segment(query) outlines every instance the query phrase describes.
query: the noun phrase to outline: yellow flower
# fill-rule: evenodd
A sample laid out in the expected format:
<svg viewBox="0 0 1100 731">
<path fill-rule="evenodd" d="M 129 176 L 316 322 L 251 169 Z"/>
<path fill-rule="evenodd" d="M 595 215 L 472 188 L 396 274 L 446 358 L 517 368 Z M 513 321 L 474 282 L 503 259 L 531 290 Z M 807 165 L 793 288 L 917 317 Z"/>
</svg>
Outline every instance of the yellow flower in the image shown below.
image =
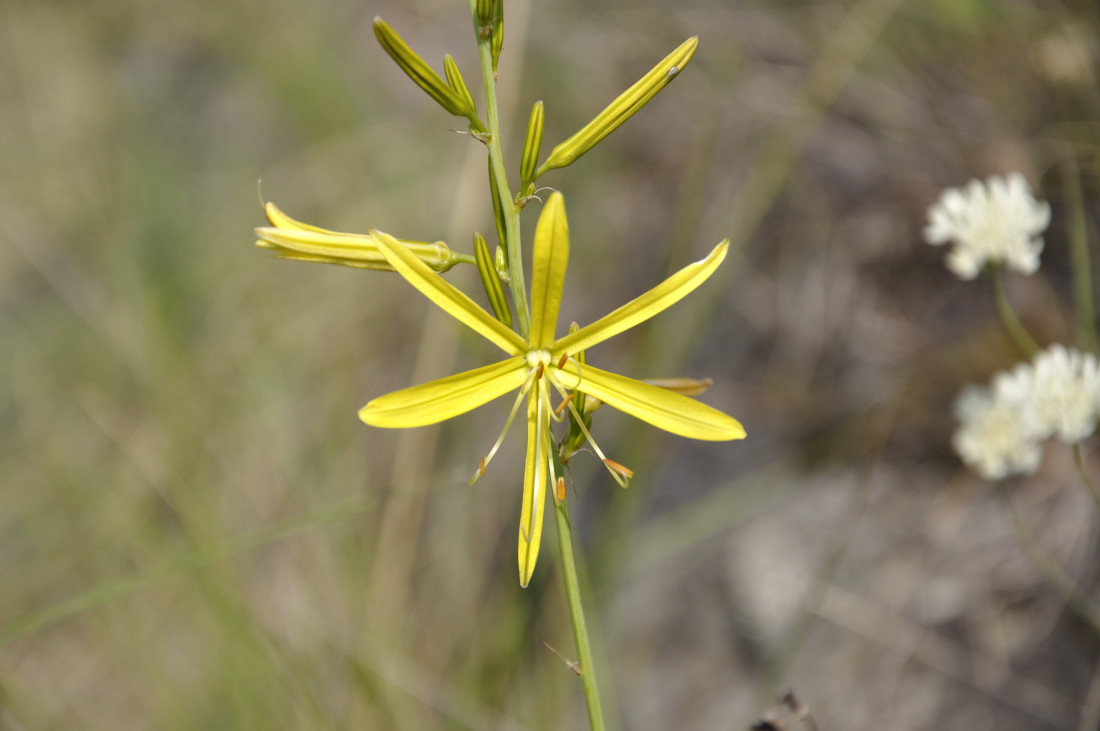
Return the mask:
<svg viewBox="0 0 1100 731">
<path fill-rule="evenodd" d="M 678 393 L 580 363 L 575 355 L 651 317 L 687 295 L 709 277 L 725 258 L 729 241 L 723 241 L 705 259 L 689 265 L 643 295 L 593 323 L 555 340 L 556 325 L 568 257 L 568 230 L 562 194 L 553 193 L 539 219 L 534 239 L 530 337 L 526 339 L 509 329 L 424 264 L 413 252 L 389 235 L 372 229 L 371 235 L 387 262 L 434 303 L 505 351 L 509 358 L 494 364 L 402 390 L 374 399 L 359 411 L 360 418 L 370 426 L 402 428 L 434 424 L 469 411 L 511 391 L 519 389 L 509 424 L 525 396 L 528 438 L 518 548 L 520 583 L 525 587 L 529 583 L 539 551 L 546 492 L 558 486 L 549 421 L 560 418 L 550 402 L 552 388 L 566 401 L 570 391 L 580 392 L 667 431 L 690 438 L 719 441 L 744 438 L 745 432 L 741 424 L 730 416 Z M 626 469 L 603 458 L 620 483 Z M 481 471 L 500 445 L 500 439 L 481 465 Z"/>
</svg>

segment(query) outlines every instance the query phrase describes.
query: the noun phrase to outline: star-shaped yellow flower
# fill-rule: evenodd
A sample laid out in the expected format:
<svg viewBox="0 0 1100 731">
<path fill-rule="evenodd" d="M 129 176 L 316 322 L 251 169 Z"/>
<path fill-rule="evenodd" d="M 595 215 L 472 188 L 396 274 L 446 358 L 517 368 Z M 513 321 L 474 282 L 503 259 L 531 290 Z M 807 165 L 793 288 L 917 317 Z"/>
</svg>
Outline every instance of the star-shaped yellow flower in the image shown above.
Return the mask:
<svg viewBox="0 0 1100 731">
<path fill-rule="evenodd" d="M 527 451 L 518 545 L 520 583 L 525 587 L 529 583 L 539 551 L 546 492 L 557 485 L 550 421 L 556 416 L 550 401 L 552 388 L 565 399 L 569 391 L 577 391 L 670 432 L 690 438 L 719 441 L 744 438 L 743 426 L 732 417 L 681 394 L 579 363 L 576 354 L 642 322 L 680 300 L 707 279 L 725 258 L 729 241 L 723 241 L 705 259 L 689 265 L 643 295 L 593 323 L 560 338 L 554 338 L 568 258 L 568 229 L 562 195 L 554 192 L 540 217 L 535 232 L 531 294 L 531 332 L 527 340 L 512 331 L 433 271 L 397 239 L 374 229 L 371 234 L 388 263 L 429 299 L 506 352 L 509 358 L 494 364 L 402 390 L 374 399 L 359 411 L 360 418 L 368 425 L 391 428 L 415 427 L 440 422 L 473 409 L 516 389 L 527 396 Z"/>
</svg>

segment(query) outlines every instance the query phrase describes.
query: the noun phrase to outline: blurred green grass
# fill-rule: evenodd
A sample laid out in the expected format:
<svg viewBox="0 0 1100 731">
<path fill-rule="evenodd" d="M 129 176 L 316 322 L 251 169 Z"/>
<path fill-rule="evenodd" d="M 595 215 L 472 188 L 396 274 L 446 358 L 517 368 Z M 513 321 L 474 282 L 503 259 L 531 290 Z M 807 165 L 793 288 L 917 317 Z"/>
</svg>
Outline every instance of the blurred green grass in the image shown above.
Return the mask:
<svg viewBox="0 0 1100 731">
<path fill-rule="evenodd" d="M 551 529 L 534 584 L 522 592 L 513 575 L 519 437 L 474 488 L 464 483 L 505 417 L 497 406 L 424 431 L 384 432 L 363 427 L 354 413 L 369 397 L 483 361 L 488 353 L 391 276 L 278 261 L 251 246 L 251 228 L 262 222 L 256 187 L 295 217 L 339 230 L 383 229 L 467 248 L 471 230 L 492 231 L 480 152 L 392 66 L 371 37 L 370 17 L 381 13 L 435 64 L 447 50 L 474 79 L 469 22 L 464 3 L 224 2 L 163 6 L 103 0 L 88 4 L 11 2 L 0 9 L 0 344 L 0 567 L 0 728 L 582 728 L 584 708 L 574 676 L 543 644 L 573 654 Z M 1004 652 L 1005 677 L 991 679 L 914 652 L 915 672 L 869 672 L 905 653 L 853 633 L 828 590 L 836 584 L 919 624 L 921 587 L 941 577 L 955 544 L 928 518 L 959 502 L 961 515 L 984 515 L 984 499 L 947 451 L 952 396 L 960 384 L 1012 363 L 984 292 L 955 283 L 918 239 L 925 208 L 945 185 L 1020 168 L 1059 209 L 1058 163 L 1077 157 L 1096 226 L 1098 16 L 1091 4 L 872 1 L 697 3 L 511 3 L 502 78 L 513 160 L 530 103 L 547 102 L 547 145 L 566 136 L 688 34 L 702 36 L 694 64 L 647 109 L 577 164 L 545 182 L 566 192 L 574 241 L 566 316 L 584 322 L 609 310 L 729 235 L 738 251 L 703 295 L 597 355 L 636 376 L 712 375 L 711 401 L 745 421 L 750 441 L 729 448 L 685 443 L 600 411 L 601 444 L 641 476 L 626 493 L 579 459 L 575 498 L 613 708 L 626 728 L 746 727 L 780 684 L 794 683 L 830 727 L 877 728 L 896 693 L 914 704 L 899 727 L 971 728 L 975 712 L 1005 728 L 1056 728 L 1077 721 L 1097 645 L 1068 620 L 1047 631 L 1043 617 L 1061 616 L 1051 592 L 1032 580 L 1017 644 L 989 646 L 979 619 L 1007 611 L 993 582 L 940 627 L 962 660 Z M 784 545 L 802 546 L 815 591 L 796 613 L 772 616 L 756 580 L 780 593 L 798 578 L 762 554 L 749 577 L 739 574 L 745 531 L 774 516 Z M 1043 258 L 1050 285 L 1012 281 L 1025 321 L 1052 338 L 1069 336 L 1065 322 L 1049 314 L 1066 296 L 1057 222 Z M 1094 520 L 1066 556 L 1085 568 L 1094 554 Z M 826 501 L 815 531 L 796 530 L 798 509 Z"/>
</svg>

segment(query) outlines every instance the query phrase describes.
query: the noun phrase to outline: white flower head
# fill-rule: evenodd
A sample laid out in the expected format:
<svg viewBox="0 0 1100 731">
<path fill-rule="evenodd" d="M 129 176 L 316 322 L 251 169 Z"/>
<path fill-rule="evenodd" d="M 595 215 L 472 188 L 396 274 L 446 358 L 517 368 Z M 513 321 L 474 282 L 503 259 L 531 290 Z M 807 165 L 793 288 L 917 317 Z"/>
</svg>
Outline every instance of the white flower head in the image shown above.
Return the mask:
<svg viewBox="0 0 1100 731">
<path fill-rule="evenodd" d="M 1100 400 L 1100 367 L 1095 356 L 1055 344 L 1034 358 L 1033 397 L 1035 411 L 1044 436 L 1055 435 L 1064 442 L 1075 443 L 1089 436 L 1095 431 Z"/>
<path fill-rule="evenodd" d="M 956 416 L 960 423 L 952 442 L 955 450 L 966 464 L 987 479 L 996 480 L 1015 474 L 1031 474 L 1037 470 L 1041 459 L 1040 443 L 1035 437 L 1030 392 L 1030 371 L 1026 365 L 1011 373 L 1002 373 L 995 379 L 993 388 L 966 387 L 955 403 Z"/>
<path fill-rule="evenodd" d="M 929 223 L 922 234 L 928 243 L 938 246 L 952 240 L 955 246 L 946 258 L 946 266 L 962 279 L 974 279 L 986 263 L 1002 263 L 1009 268 L 1028 274 L 1034 273 L 1038 268 L 1043 241 L 1040 235 L 1050 223 L 1050 205 L 1035 199 L 1025 178 L 1019 173 L 1012 173 L 1007 178 L 992 176 L 985 181 L 971 180 L 965 188 L 946 189 L 928 211 Z"/>
</svg>

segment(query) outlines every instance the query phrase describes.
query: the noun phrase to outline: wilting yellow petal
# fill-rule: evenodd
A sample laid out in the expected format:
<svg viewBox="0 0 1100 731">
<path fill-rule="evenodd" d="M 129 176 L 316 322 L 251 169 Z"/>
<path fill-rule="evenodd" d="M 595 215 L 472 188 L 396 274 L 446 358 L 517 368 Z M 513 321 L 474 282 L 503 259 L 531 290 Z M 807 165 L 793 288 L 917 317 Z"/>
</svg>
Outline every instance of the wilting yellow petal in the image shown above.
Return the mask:
<svg viewBox="0 0 1100 731">
<path fill-rule="evenodd" d="M 662 429 L 678 435 L 699 440 L 720 441 L 745 438 L 745 430 L 737 420 L 703 403 L 662 388 L 623 376 L 598 369 L 590 365 L 580 366 L 571 364 L 556 376 L 565 388 L 579 390 L 615 408 Z"/>
<path fill-rule="evenodd" d="M 257 246 L 272 249 L 285 258 L 341 264 L 354 267 L 394 271 L 371 236 L 319 230 L 295 222 L 296 228 L 274 227 L 259 227 L 254 230 L 258 237 Z M 400 240 L 400 243 L 435 271 L 447 271 L 459 260 L 444 242 L 427 243 Z"/>
<path fill-rule="evenodd" d="M 562 354 L 573 355 L 638 324 L 646 320 L 680 300 L 704 282 L 724 260 L 728 249 L 728 240 L 724 240 L 704 259 L 688 265 L 649 291 L 602 318 L 565 336 L 553 344 L 550 351 L 555 358 Z"/>
<path fill-rule="evenodd" d="M 519 387 L 525 382 L 527 370 L 523 358 L 511 358 L 501 362 L 387 394 L 371 401 L 359 411 L 359 418 L 370 426 L 389 428 L 406 428 L 433 424 L 469 411 Z"/>
<path fill-rule="evenodd" d="M 269 202 L 264 205 L 265 214 L 269 222 L 275 227 L 283 229 L 294 229 L 339 235 L 339 233 L 301 222 L 291 218 L 281 211 L 274 203 Z"/>
<path fill-rule="evenodd" d="M 548 348 L 554 341 L 557 317 L 560 306 L 569 252 L 568 229 L 563 197 L 560 192 L 554 192 L 549 198 L 538 220 L 534 238 L 532 268 L 531 311 L 531 343 L 534 348 Z"/>
<path fill-rule="evenodd" d="M 391 236 L 372 228 L 371 233 L 383 254 L 392 266 L 417 289 L 451 315 L 483 336 L 511 355 L 518 355 L 528 351 L 528 344 L 516 333 L 501 323 L 475 303 L 465 294 L 447 282 L 418 259 L 412 252 Z"/>
<path fill-rule="evenodd" d="M 547 485 L 548 465 L 548 445 L 549 415 L 545 413 L 544 400 L 539 397 L 539 390 L 546 387 L 546 380 L 540 380 L 530 389 L 527 412 L 528 434 L 525 473 L 518 542 L 518 559 L 520 583 L 523 588 L 528 585 L 534 570 L 540 546 Z"/>
</svg>

